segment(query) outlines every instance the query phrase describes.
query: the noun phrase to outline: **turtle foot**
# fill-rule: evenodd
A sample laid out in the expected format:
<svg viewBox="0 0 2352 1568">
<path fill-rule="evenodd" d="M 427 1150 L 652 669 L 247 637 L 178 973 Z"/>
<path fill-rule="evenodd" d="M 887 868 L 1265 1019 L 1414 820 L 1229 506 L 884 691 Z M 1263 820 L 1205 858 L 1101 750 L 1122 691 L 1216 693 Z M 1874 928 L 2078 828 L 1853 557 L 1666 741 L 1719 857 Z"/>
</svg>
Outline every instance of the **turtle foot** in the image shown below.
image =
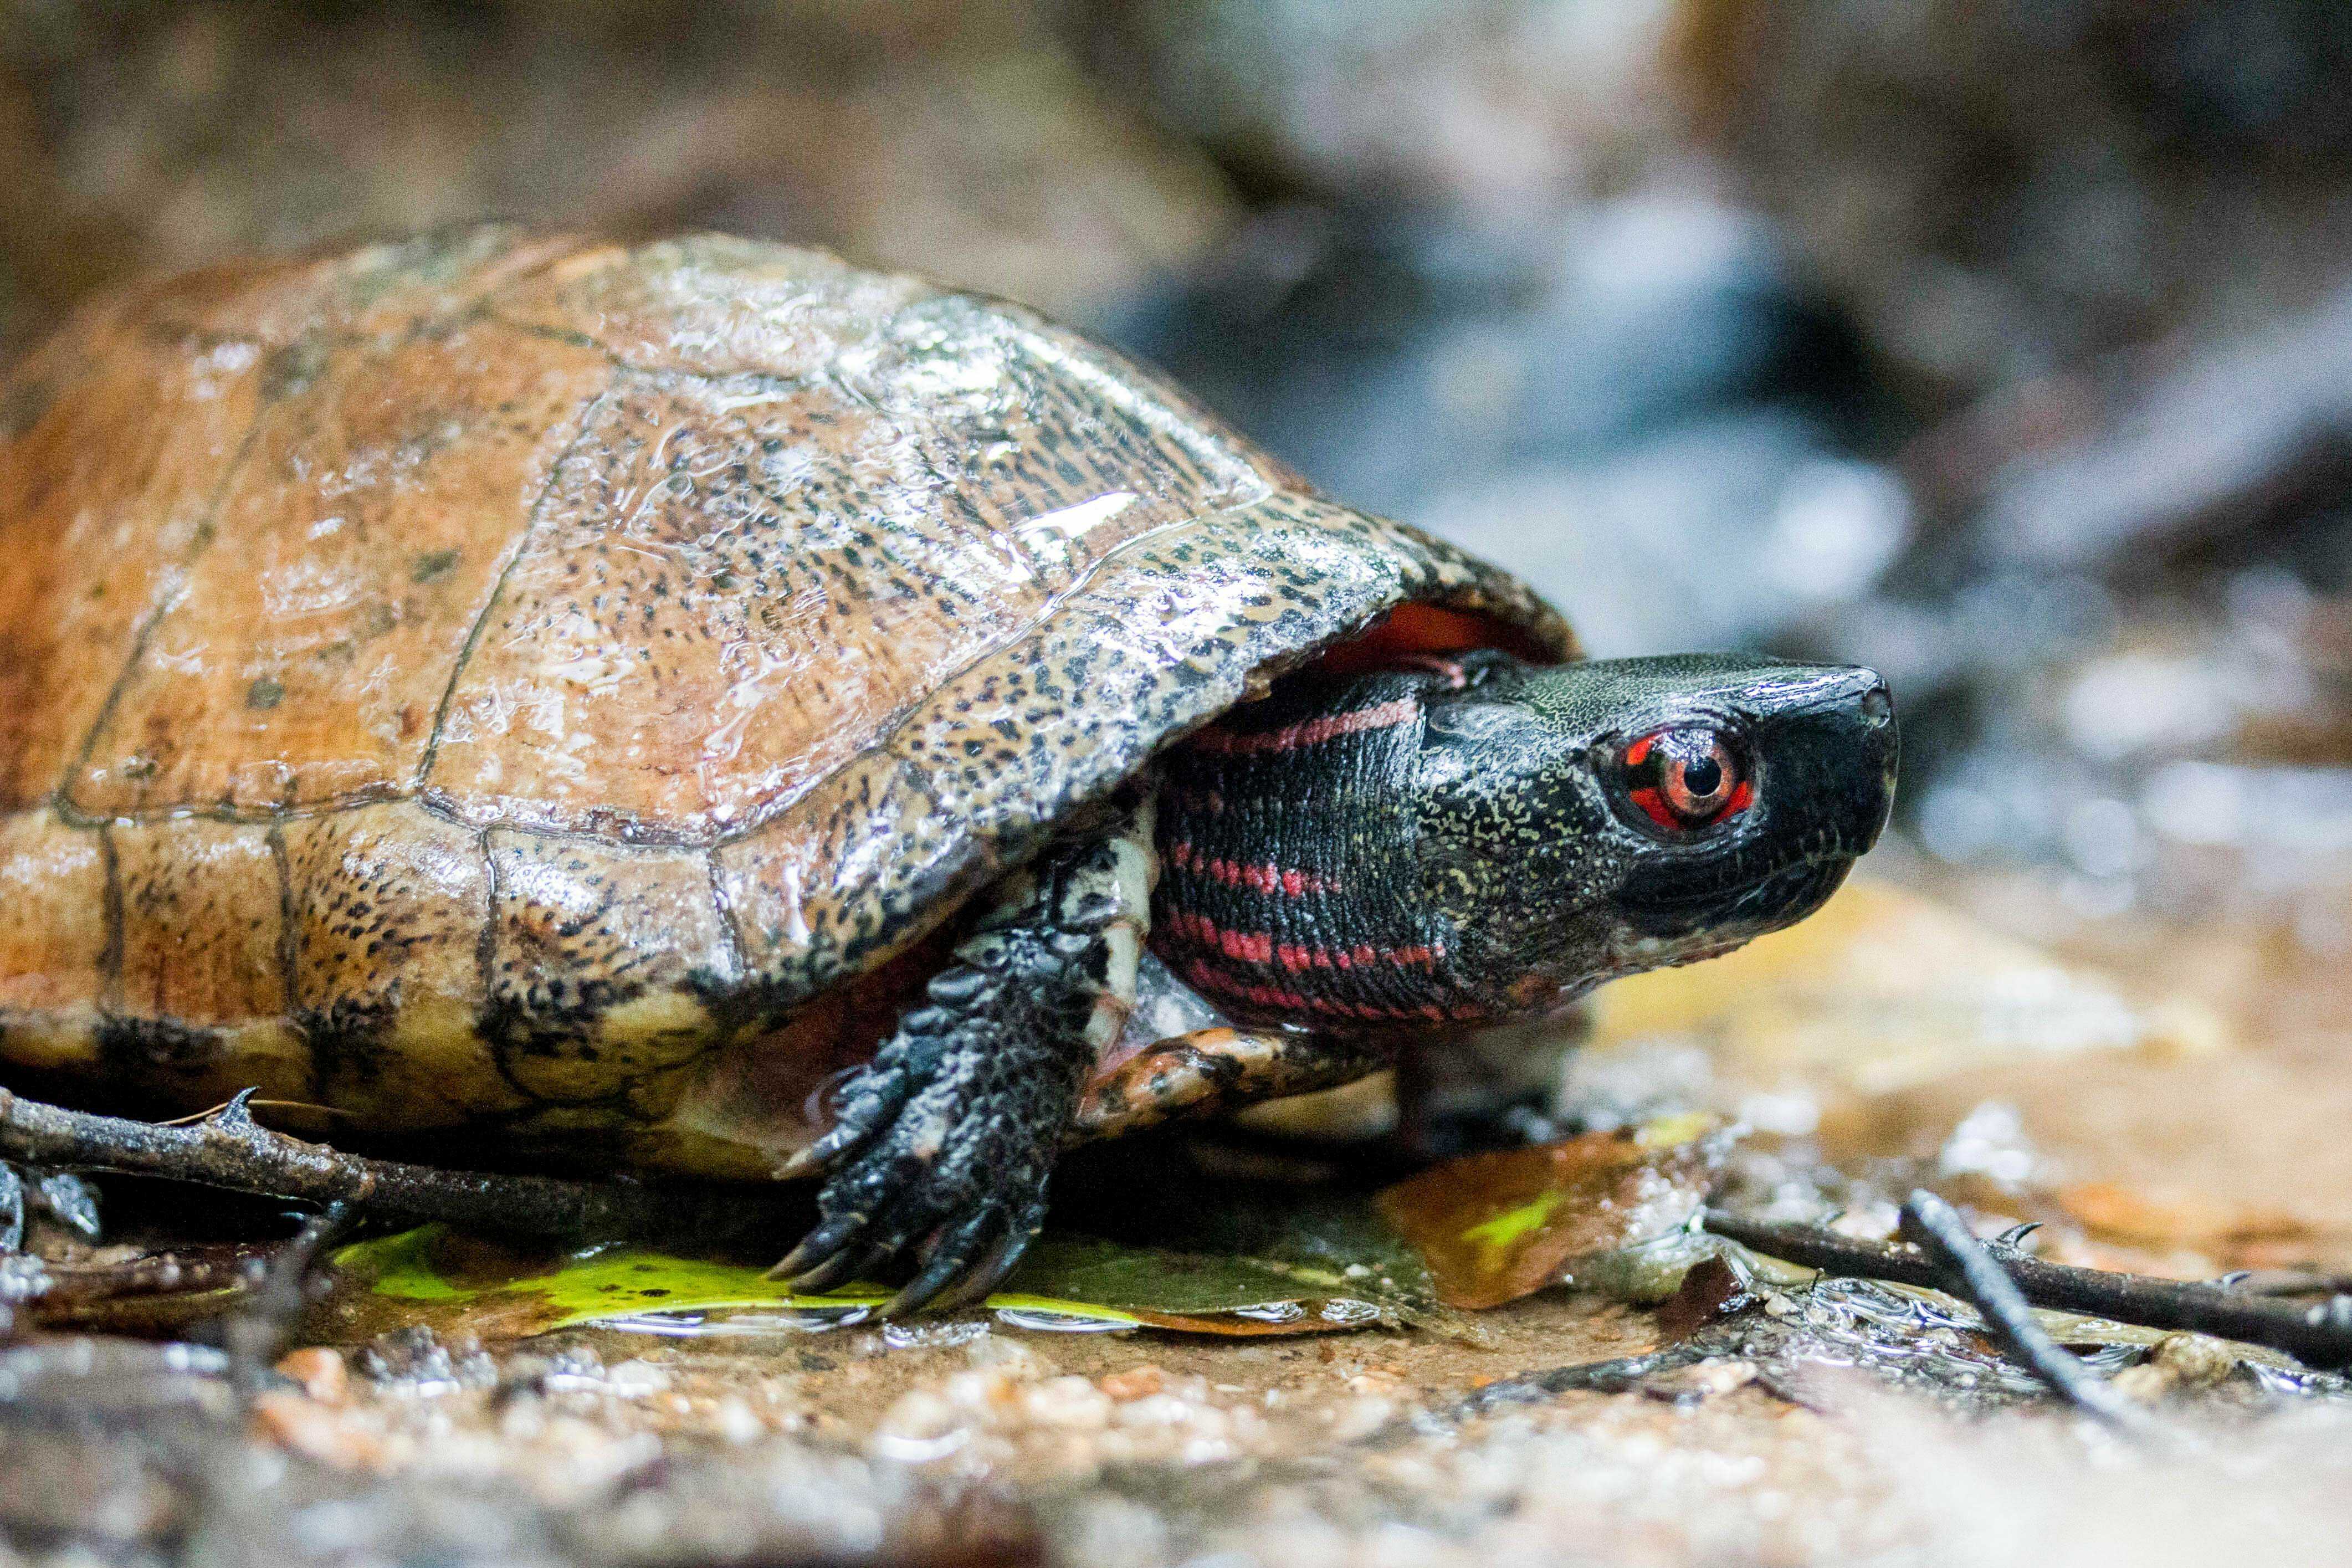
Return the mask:
<svg viewBox="0 0 2352 1568">
<path fill-rule="evenodd" d="M 927 1003 L 911 1010 L 872 1064 L 847 1088 L 835 1129 L 784 1173 L 824 1172 L 816 1226 L 774 1272 L 803 1290 L 823 1291 L 912 1253 L 919 1262 L 914 1278 L 880 1310 L 887 1317 L 980 1299 L 1010 1270 L 1043 1222 L 1049 1178 L 1091 1054 L 1085 1038 L 1101 937 L 1042 924 L 986 930 L 958 949 L 959 963 L 929 982 Z"/>
</svg>

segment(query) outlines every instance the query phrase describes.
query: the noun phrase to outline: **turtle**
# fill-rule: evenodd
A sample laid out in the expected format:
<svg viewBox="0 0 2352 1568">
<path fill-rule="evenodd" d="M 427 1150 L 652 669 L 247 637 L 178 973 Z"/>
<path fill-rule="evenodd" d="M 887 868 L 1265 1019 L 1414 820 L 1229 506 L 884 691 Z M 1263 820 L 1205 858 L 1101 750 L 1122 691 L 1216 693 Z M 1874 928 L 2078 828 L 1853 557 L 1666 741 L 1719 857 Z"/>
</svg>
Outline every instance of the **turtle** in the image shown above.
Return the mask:
<svg viewBox="0 0 2352 1568">
<path fill-rule="evenodd" d="M 1587 660 L 1561 616 L 1519 579 L 1420 531 L 1330 500 L 1145 367 L 1017 305 L 784 245 L 699 235 L 644 243 L 487 227 L 208 268 L 91 303 L 13 371 L 0 412 L 0 1065 L 16 1087 L 132 1114 L 187 1113 L 248 1091 L 283 1124 L 453 1158 L 818 1184 L 815 1221 L 779 1268 L 810 1289 L 877 1269 L 910 1273 L 891 1311 L 973 1298 L 1003 1274 L 1038 1227 L 1059 1150 L 1167 1119 L 1343 1083 L 1427 1046 L 1558 1013 L 1603 979 L 1718 953 L 1818 908 L 1886 821 L 1897 745 L 1888 688 L 1872 670 L 1722 654 Z"/>
</svg>

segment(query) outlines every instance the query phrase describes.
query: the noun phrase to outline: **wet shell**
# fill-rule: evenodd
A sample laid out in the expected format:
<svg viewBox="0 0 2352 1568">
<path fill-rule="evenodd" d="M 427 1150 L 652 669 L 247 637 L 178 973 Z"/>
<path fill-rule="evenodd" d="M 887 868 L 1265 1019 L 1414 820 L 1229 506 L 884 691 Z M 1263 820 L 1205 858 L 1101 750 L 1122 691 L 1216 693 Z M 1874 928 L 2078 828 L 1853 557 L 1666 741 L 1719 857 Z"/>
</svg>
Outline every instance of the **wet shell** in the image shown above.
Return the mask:
<svg viewBox="0 0 2352 1568">
<path fill-rule="evenodd" d="M 1415 599 L 1487 616 L 1534 646 L 1565 651 L 1567 630 L 1521 584 L 1416 532 L 1328 502 L 1145 371 L 1021 309 L 797 249 L 706 237 L 631 248 L 499 230 L 222 268 L 174 279 L 95 307 L 16 370 L 0 411 L 0 1051 L 13 1081 L 139 1106 L 201 1107 L 248 1085 L 374 1131 L 483 1131 L 688 1169 L 755 1171 L 777 1136 L 760 1121 L 854 1056 L 905 986 L 892 961 L 1078 810 L 1265 677 Z"/>
</svg>

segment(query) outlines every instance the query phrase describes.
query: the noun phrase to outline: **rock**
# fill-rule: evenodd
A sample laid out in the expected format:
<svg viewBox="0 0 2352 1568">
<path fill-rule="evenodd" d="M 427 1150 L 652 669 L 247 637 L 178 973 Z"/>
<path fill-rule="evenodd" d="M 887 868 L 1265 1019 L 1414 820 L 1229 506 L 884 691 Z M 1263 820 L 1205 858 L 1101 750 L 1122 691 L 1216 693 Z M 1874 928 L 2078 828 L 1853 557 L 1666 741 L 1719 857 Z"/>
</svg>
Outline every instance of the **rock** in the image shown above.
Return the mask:
<svg viewBox="0 0 2352 1568">
<path fill-rule="evenodd" d="M 1141 1398 L 1160 1392 L 1166 1379 L 1158 1366 L 1146 1364 L 1107 1374 L 1098 1380 L 1100 1390 L 1113 1399 L 1124 1402 Z"/>
<path fill-rule="evenodd" d="M 277 1363 L 276 1371 L 299 1385 L 310 1400 L 328 1405 L 339 1404 L 346 1397 L 349 1390 L 348 1368 L 341 1352 L 326 1347 L 311 1346 L 289 1352 Z"/>
</svg>

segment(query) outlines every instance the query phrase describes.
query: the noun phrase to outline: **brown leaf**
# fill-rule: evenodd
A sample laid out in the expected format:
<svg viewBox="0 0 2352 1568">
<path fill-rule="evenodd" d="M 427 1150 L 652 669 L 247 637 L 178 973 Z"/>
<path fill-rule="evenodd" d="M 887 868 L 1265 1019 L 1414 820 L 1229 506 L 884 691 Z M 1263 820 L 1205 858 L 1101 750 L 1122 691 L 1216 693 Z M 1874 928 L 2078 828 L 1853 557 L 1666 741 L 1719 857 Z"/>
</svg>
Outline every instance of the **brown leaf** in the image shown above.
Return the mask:
<svg viewBox="0 0 2352 1568">
<path fill-rule="evenodd" d="M 1676 1293 L 1659 1309 L 1659 1328 L 1668 1342 L 1684 1340 L 1702 1328 L 1725 1320 L 1755 1305 L 1759 1299 L 1749 1289 L 1747 1279 L 1721 1256 L 1704 1260 L 1689 1269 Z"/>
<path fill-rule="evenodd" d="M 1590 1134 L 1553 1144 L 1471 1155 L 1435 1166 L 1381 1194 L 1380 1211 L 1424 1255 L 1442 1300 L 1456 1308 L 1485 1309 L 1519 1299 L 1559 1280 L 1576 1259 L 1621 1250 L 1675 1231 L 1702 1203 L 1727 1147 L 1720 1123 L 1711 1117 L 1666 1117 L 1637 1129 Z"/>
</svg>

